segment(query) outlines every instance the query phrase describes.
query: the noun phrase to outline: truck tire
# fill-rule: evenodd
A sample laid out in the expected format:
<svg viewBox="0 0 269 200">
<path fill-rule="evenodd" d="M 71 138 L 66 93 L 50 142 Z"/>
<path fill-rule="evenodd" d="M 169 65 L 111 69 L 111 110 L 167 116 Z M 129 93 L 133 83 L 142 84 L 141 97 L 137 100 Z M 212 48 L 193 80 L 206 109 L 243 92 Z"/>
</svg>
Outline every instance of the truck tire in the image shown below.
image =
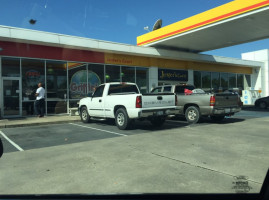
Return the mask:
<svg viewBox="0 0 269 200">
<path fill-rule="evenodd" d="M 226 117 L 224 116 L 210 116 L 211 120 L 214 122 L 220 122 Z"/>
<path fill-rule="evenodd" d="M 124 108 L 120 108 L 116 111 L 115 118 L 115 122 L 117 126 L 120 130 L 124 130 L 129 128 L 130 122 L 130 120 L 126 111 Z"/>
<path fill-rule="evenodd" d="M 85 106 L 83 106 L 80 111 L 81 122 L 82 121 L 83 123 L 87 123 L 90 122 L 90 115 L 88 114 L 87 107 Z"/>
<path fill-rule="evenodd" d="M 161 127 L 164 123 L 166 119 L 164 118 L 166 117 L 154 117 L 150 119 L 151 124 L 157 127 Z"/>
<path fill-rule="evenodd" d="M 200 119 L 200 112 L 198 107 L 194 106 L 191 106 L 187 108 L 185 112 L 185 117 L 187 121 L 189 124 L 193 124 L 197 123 Z"/>
</svg>

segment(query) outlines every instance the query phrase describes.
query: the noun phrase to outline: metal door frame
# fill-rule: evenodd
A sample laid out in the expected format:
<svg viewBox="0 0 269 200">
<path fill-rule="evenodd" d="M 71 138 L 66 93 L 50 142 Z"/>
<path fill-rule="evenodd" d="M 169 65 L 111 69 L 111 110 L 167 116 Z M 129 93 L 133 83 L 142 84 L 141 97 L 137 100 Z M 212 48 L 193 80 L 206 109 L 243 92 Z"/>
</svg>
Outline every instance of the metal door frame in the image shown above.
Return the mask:
<svg viewBox="0 0 269 200">
<path fill-rule="evenodd" d="M 1 110 L 1 116 L 4 118 L 10 118 L 21 117 L 22 115 L 22 94 L 21 90 L 22 92 L 21 78 L 19 77 L 2 77 L 1 84 L 2 98 L 1 105 L 2 103 L 1 108 L 3 108 L 3 110 Z M 3 92 L 4 82 L 6 80 L 12 80 L 19 81 L 19 115 L 4 115 L 4 90 Z"/>
</svg>

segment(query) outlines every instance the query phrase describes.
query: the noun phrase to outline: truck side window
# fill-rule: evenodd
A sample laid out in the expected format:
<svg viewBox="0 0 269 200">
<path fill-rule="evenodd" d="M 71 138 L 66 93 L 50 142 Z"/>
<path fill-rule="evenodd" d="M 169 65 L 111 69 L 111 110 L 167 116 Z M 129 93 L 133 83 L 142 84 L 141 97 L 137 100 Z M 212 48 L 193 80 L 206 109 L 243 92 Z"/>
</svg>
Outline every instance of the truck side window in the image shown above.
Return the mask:
<svg viewBox="0 0 269 200">
<path fill-rule="evenodd" d="M 103 85 L 99 87 L 98 87 L 94 93 L 93 97 L 102 97 L 103 95 L 104 85 Z"/>
<path fill-rule="evenodd" d="M 175 93 L 178 94 L 184 94 L 184 90 L 185 88 L 181 86 L 176 86 Z"/>
<path fill-rule="evenodd" d="M 162 88 L 160 87 L 156 87 L 158 88 L 154 88 L 151 92 L 152 93 L 160 93 Z"/>
<path fill-rule="evenodd" d="M 163 92 L 171 92 L 171 86 L 165 86 Z"/>
</svg>

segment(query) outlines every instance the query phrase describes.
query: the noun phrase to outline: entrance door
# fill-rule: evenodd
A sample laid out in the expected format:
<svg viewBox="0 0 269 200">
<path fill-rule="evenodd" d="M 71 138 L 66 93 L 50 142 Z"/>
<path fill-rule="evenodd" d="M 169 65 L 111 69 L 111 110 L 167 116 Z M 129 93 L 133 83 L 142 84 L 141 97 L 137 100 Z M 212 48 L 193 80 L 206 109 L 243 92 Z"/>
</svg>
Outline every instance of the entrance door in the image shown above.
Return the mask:
<svg viewBox="0 0 269 200">
<path fill-rule="evenodd" d="M 4 78 L 3 76 L 3 116 L 6 117 L 16 117 L 21 115 L 20 99 L 20 78 L 14 78 L 8 77 L 10 78 Z"/>
</svg>

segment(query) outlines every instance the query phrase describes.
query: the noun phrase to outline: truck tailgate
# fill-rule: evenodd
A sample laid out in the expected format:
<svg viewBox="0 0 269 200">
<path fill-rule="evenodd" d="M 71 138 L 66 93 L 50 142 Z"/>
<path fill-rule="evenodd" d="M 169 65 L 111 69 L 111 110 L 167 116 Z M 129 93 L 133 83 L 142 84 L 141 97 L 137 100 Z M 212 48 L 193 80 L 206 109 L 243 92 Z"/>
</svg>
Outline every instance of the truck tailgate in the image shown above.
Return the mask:
<svg viewBox="0 0 269 200">
<path fill-rule="evenodd" d="M 215 94 L 215 108 L 228 107 L 238 107 L 238 95 L 233 93 L 217 93 L 219 94 Z"/>
<path fill-rule="evenodd" d="M 175 94 L 171 93 L 163 93 L 155 94 L 149 93 L 151 94 L 143 94 L 142 97 L 142 108 L 151 108 L 164 107 L 175 106 Z"/>
</svg>

